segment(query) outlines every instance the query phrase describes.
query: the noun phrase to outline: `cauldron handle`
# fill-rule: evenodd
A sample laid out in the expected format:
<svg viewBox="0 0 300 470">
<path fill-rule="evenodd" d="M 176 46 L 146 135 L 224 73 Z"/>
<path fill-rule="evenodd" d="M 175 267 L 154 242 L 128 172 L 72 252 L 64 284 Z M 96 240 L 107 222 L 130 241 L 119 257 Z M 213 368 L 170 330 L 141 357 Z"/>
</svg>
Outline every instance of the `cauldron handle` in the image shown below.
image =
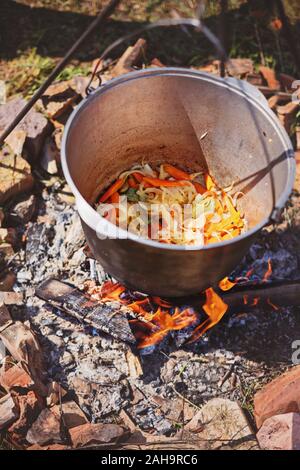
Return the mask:
<svg viewBox="0 0 300 470">
<path fill-rule="evenodd" d="M 146 31 L 160 27 L 179 26 L 193 26 L 197 31 L 202 32 L 215 48 L 218 56 L 222 63 L 228 63 L 228 57 L 222 44 L 216 35 L 201 22 L 200 18 L 179 18 L 177 19 L 172 19 L 160 20 L 137 29 L 133 32 L 123 36 L 112 43 L 104 50 L 97 62 L 91 75 L 91 77 L 86 88 L 86 95 L 92 94 L 91 93 L 96 90 L 91 85 L 96 76 L 100 83 L 97 87 L 101 86 L 101 82 L 100 73 L 104 70 L 98 70 L 101 63 L 107 55 L 117 47 L 125 42 Z"/>
</svg>

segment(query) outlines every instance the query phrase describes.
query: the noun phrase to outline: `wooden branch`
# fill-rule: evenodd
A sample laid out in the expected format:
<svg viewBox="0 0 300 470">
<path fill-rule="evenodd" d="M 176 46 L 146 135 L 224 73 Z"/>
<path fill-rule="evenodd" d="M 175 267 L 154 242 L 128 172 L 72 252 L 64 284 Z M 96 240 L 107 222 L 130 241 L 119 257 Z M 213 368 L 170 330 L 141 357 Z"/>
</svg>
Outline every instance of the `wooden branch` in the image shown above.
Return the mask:
<svg viewBox="0 0 300 470">
<path fill-rule="evenodd" d="M 267 282 L 258 284 L 250 283 L 246 285 L 238 285 L 229 291 L 220 293 L 222 298 L 230 307 L 230 311 L 244 310 L 242 311 L 253 309 L 254 306 L 262 306 L 275 309 L 279 307 L 300 305 L 300 297 L 299 293 L 300 289 L 300 280 L 293 281 L 281 281 Z"/>
</svg>

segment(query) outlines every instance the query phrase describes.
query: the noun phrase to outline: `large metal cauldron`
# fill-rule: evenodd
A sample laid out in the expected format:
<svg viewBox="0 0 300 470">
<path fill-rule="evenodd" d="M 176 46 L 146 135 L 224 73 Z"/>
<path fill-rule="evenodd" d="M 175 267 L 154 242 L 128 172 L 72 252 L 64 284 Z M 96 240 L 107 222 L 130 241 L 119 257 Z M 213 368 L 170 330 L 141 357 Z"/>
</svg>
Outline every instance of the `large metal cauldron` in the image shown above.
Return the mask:
<svg viewBox="0 0 300 470">
<path fill-rule="evenodd" d="M 129 287 L 148 293 L 164 296 L 179 296 L 196 293 L 216 283 L 231 272 L 247 251 L 257 232 L 280 213 L 292 189 L 295 169 L 292 146 L 288 137 L 262 95 L 253 87 L 244 82 L 233 79 L 225 79 L 185 69 L 161 68 L 130 73 L 107 83 L 82 102 L 73 113 L 66 125 L 62 148 L 62 163 L 65 176 L 75 196 L 87 241 L 92 251 L 107 272 Z M 240 206 L 249 222 L 249 231 L 233 240 L 198 248 L 168 245 L 149 240 L 137 239 L 129 233 L 127 239 L 102 239 L 98 236 L 111 230 L 112 226 L 97 214 L 92 205 L 101 190 L 113 181 L 122 172 L 143 159 L 151 163 L 168 162 L 195 171 L 207 167 L 219 185 L 224 187 L 238 180 L 235 189 L 245 193 Z"/>
</svg>

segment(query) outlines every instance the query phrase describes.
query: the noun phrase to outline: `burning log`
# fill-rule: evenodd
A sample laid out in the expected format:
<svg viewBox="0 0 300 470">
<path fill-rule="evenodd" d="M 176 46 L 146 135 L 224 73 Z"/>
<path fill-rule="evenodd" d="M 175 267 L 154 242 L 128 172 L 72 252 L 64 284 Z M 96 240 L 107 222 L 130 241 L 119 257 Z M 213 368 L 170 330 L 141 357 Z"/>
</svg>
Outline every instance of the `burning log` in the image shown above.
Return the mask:
<svg viewBox="0 0 300 470">
<path fill-rule="evenodd" d="M 52 279 L 43 282 L 36 290 L 37 295 L 76 318 L 116 338 L 129 343 L 137 343 L 138 349 L 143 350 L 143 354 L 149 354 L 155 345 L 160 343 L 171 335 L 175 337 L 176 344 L 188 344 L 196 341 L 221 320 L 226 313 L 246 312 L 257 306 L 262 306 L 278 310 L 280 306 L 298 305 L 300 280 L 292 281 L 268 282 L 271 271 L 271 266 L 269 262 L 268 269 L 259 284 L 249 281 L 241 283 L 231 281 L 227 278 L 220 282 L 218 293 L 211 288 L 197 297 L 190 297 L 168 301 L 127 290 L 124 286 L 109 281 L 100 286 L 88 283 L 86 294 L 68 284 Z"/>
<path fill-rule="evenodd" d="M 223 301 L 229 305 L 230 312 L 232 313 L 240 311 L 249 311 L 255 306 L 262 306 L 272 308 L 276 310 L 280 307 L 292 306 L 296 306 L 300 304 L 299 290 L 300 288 L 300 280 L 288 281 L 283 281 L 263 282 L 256 284 L 250 282 L 245 285 L 241 284 L 237 284 L 230 292 L 224 292 L 222 295 Z"/>
<path fill-rule="evenodd" d="M 126 314 L 126 310 L 119 305 L 114 304 L 110 305 L 105 303 L 101 304 L 90 299 L 85 294 L 75 287 L 63 282 L 50 278 L 39 285 L 36 291 L 36 295 L 46 301 L 61 309 L 78 320 L 90 325 L 97 329 L 109 334 L 114 337 L 128 343 L 135 343 L 135 339 L 131 331 Z"/>
</svg>

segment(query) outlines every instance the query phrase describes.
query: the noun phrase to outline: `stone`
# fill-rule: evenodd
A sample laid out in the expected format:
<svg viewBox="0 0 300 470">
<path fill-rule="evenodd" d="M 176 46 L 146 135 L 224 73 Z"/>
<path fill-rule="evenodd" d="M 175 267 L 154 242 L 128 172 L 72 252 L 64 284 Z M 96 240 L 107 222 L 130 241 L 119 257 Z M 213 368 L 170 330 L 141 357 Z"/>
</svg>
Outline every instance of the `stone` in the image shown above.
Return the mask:
<svg viewBox="0 0 300 470">
<path fill-rule="evenodd" d="M 15 131 L 23 130 L 26 134 L 25 146 L 31 158 L 34 159 L 38 157 L 46 136 L 50 133 L 52 126 L 45 117 L 34 109 L 32 109 L 18 125 L 15 129 Z M 19 98 L 15 98 L 0 106 L 0 132 L 2 132 L 13 120 L 18 113 L 26 104 L 26 100 Z"/>
<path fill-rule="evenodd" d="M 25 365 L 36 384 L 36 388 L 42 396 L 47 394 L 41 380 L 44 369 L 42 351 L 36 337 L 30 328 L 23 323 L 17 321 L 0 333 L 0 340 L 3 340 L 4 345 L 15 359 Z"/>
<path fill-rule="evenodd" d="M 237 77 L 237 78 L 246 76 L 249 74 L 253 74 L 254 70 L 254 65 L 252 60 L 251 59 L 243 58 L 234 58 L 230 60 L 226 66 L 226 69 L 230 76 Z"/>
<path fill-rule="evenodd" d="M 47 396 L 46 401 L 48 406 L 52 406 L 55 405 L 60 402 L 63 397 L 67 394 L 67 392 L 58 382 L 52 381 L 48 386 Z"/>
<path fill-rule="evenodd" d="M 228 399 L 218 398 L 214 398 L 206 403 L 195 415 L 193 419 L 184 427 L 184 431 L 197 435 L 197 439 L 210 441 L 213 448 L 219 448 L 225 445 L 235 449 L 244 450 L 250 450 L 258 447 L 255 437 L 239 404 Z"/>
<path fill-rule="evenodd" d="M 6 306 L 3 302 L 0 302 L 0 332 L 4 330 L 10 325 L 14 322 L 13 321 L 9 312 Z"/>
<path fill-rule="evenodd" d="M 37 207 L 37 201 L 36 196 L 32 194 L 23 199 L 18 201 L 11 207 L 9 215 L 8 214 L 9 223 L 11 222 L 15 224 L 27 224 L 33 217 L 36 211 Z"/>
<path fill-rule="evenodd" d="M 18 403 L 19 411 L 19 416 L 17 420 L 12 424 L 8 430 L 10 434 L 14 441 L 24 441 L 27 432 L 29 428 L 33 423 L 36 419 L 43 406 L 42 400 L 31 389 L 27 394 L 23 395 L 17 395 L 15 398 Z"/>
<path fill-rule="evenodd" d="M 25 142 L 26 138 L 26 132 L 23 130 L 19 129 L 15 129 L 9 135 L 5 140 L 5 141 L 8 145 L 12 151 L 14 155 L 21 156 Z"/>
<path fill-rule="evenodd" d="M 53 413 L 49 409 L 45 409 L 41 411 L 38 417 L 34 422 L 28 432 L 27 431 L 26 439 L 29 443 L 34 444 L 43 445 L 53 443 L 64 443 L 61 434 L 61 423 L 60 418 Z"/>
<path fill-rule="evenodd" d="M 259 72 L 260 72 L 267 83 L 268 87 L 274 90 L 280 90 L 280 83 L 277 79 L 276 76 L 276 72 L 272 69 L 268 67 L 264 66 L 260 66 L 259 68 Z"/>
<path fill-rule="evenodd" d="M 0 243 L 0 253 L 2 253 L 3 254 L 5 258 L 11 258 L 14 254 L 14 250 L 11 244 L 9 243 Z"/>
<path fill-rule="evenodd" d="M 0 228 L 0 244 L 5 243 L 11 244 L 15 244 L 16 242 L 17 237 L 16 236 L 16 230 L 13 228 Z"/>
<path fill-rule="evenodd" d="M 292 102 L 288 102 L 287 104 L 279 106 L 278 105 L 276 109 L 279 120 L 289 135 L 292 131 L 292 130 L 299 107 L 298 103 Z"/>
<path fill-rule="evenodd" d="M 18 410 L 14 400 L 10 393 L 6 395 L 0 399 L 0 431 L 6 428 L 7 427 L 18 418 L 19 414 L 18 415 Z"/>
<path fill-rule="evenodd" d="M 0 290 L 0 304 L 3 303 L 7 305 L 19 305 L 17 306 L 23 305 L 24 299 L 24 293 L 22 292 L 12 292 L 14 291 L 2 292 Z"/>
<path fill-rule="evenodd" d="M 300 365 L 293 367 L 288 371 L 270 382 L 255 394 L 254 399 L 254 414 L 257 427 L 260 428 L 265 420 L 270 417 L 280 414 L 285 414 L 291 412 L 300 413 Z"/>
<path fill-rule="evenodd" d="M 15 157 L 11 155 L 1 155 L 0 172 L 0 204 L 2 204 L 8 200 L 19 194 L 32 189 L 34 182 L 33 178 L 31 174 L 31 169 L 29 163 L 21 157 Z"/>
<path fill-rule="evenodd" d="M 266 419 L 257 434 L 257 439 L 262 450 L 300 450 L 300 413 L 287 413 L 285 414 L 277 415 Z"/>
<path fill-rule="evenodd" d="M 3 388 L 9 393 L 12 389 L 28 389 L 34 387 L 34 383 L 32 379 L 28 373 L 24 370 L 20 364 L 16 364 L 6 370 L 2 368 L 0 370 L 0 383 Z"/>
<path fill-rule="evenodd" d="M 52 407 L 51 412 L 60 417 L 62 412 L 63 418 L 63 422 L 67 429 L 71 429 L 75 427 L 83 425 L 88 423 L 88 419 L 80 408 L 75 401 L 70 401 L 61 404 L 61 407 L 59 404 Z"/>
<path fill-rule="evenodd" d="M 42 168 L 48 173 L 52 175 L 57 174 L 58 170 L 57 163 L 59 161 L 60 157 L 60 153 L 53 139 L 48 137 L 46 140 L 43 150 L 42 154 L 41 163 Z"/>
<path fill-rule="evenodd" d="M 79 397 L 87 397 L 91 395 L 92 391 L 92 387 L 90 383 L 86 380 L 83 379 L 75 376 L 70 378 L 70 384 L 73 389 L 75 393 Z"/>
<path fill-rule="evenodd" d="M 7 291 L 11 290 L 13 287 L 16 281 L 16 275 L 11 271 L 5 271 L 0 278 L 0 292 Z"/>
<path fill-rule="evenodd" d="M 50 85 L 42 97 L 41 100 L 42 105 L 47 115 L 52 119 L 57 119 L 64 114 L 67 110 L 71 112 L 73 108 L 73 105 L 78 101 L 79 95 L 71 85 L 69 81 L 60 82 L 54 83 Z"/>
<path fill-rule="evenodd" d="M 119 59 L 116 64 L 112 70 L 112 75 L 115 77 L 125 73 L 127 73 L 133 70 L 133 65 L 136 65 L 143 56 L 144 52 L 146 48 L 146 39 L 139 38 L 133 46 L 129 46 L 123 54 Z"/>
<path fill-rule="evenodd" d="M 87 446 L 87 445 L 109 443 L 119 441 L 123 437 L 125 433 L 124 428 L 116 424 L 101 424 L 103 423 L 93 424 L 88 423 L 73 428 L 69 431 L 71 440 L 75 448 Z"/>
</svg>

